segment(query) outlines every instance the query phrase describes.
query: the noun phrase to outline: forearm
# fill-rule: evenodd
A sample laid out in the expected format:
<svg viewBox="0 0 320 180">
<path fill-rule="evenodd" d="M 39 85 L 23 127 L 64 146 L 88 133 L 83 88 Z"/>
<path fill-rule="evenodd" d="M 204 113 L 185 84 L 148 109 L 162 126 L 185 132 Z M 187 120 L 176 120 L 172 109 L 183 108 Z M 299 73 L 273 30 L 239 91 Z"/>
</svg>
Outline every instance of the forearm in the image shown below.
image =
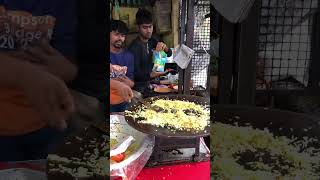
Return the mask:
<svg viewBox="0 0 320 180">
<path fill-rule="evenodd" d="M 113 89 L 117 91 L 121 94 L 120 92 L 122 92 L 127 88 L 131 90 L 131 88 L 127 85 L 124 83 L 120 81 L 114 79 L 110 79 L 110 89 Z"/>
<path fill-rule="evenodd" d="M 134 85 L 134 82 L 130 79 L 126 77 L 127 78 L 118 77 L 120 78 L 115 78 L 114 80 L 118 81 L 130 87 L 131 89 Z"/>
<path fill-rule="evenodd" d="M 155 78 L 161 76 L 163 76 L 167 73 L 163 72 L 151 72 L 150 76 L 151 78 Z"/>
<path fill-rule="evenodd" d="M 23 82 L 25 83 L 23 78 L 27 75 L 29 75 L 36 69 L 38 72 L 39 68 L 26 61 L 22 61 L 13 57 L 0 53 L 0 87 L 3 88 L 21 88 L 21 83 Z"/>
<path fill-rule="evenodd" d="M 0 55 L 6 58 L 7 59 L 15 59 L 16 61 L 20 61 L 35 66 L 44 70 L 54 75 L 60 79 L 66 82 L 68 82 L 72 81 L 75 77 L 77 73 L 77 70 L 76 65 L 74 65 L 71 61 L 64 57 L 60 59 L 51 58 L 50 56 L 46 57 L 40 57 L 42 58 L 31 56 L 33 55 L 23 52 L 17 51 L 14 51 L 10 52 L 0 52 Z"/>
<path fill-rule="evenodd" d="M 133 88 L 134 84 L 134 82 L 133 81 L 129 79 L 127 82 L 123 82 L 131 88 Z"/>
<path fill-rule="evenodd" d="M 72 64 L 70 60 L 65 60 L 67 61 L 53 62 L 49 62 L 45 64 L 45 69 L 49 72 L 58 77 L 66 82 L 70 82 L 71 81 L 76 77 L 77 73 L 77 69 L 76 65 Z"/>
<path fill-rule="evenodd" d="M 110 88 L 113 89 L 117 89 L 121 88 L 122 82 L 112 79 L 110 79 Z"/>
</svg>

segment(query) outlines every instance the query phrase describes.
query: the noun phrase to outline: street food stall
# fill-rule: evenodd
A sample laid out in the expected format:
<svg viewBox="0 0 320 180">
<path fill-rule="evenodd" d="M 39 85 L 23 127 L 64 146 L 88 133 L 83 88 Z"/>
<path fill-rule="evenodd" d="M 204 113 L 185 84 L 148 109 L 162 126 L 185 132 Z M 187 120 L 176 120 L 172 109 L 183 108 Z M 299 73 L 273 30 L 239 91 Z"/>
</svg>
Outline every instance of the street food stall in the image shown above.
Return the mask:
<svg viewBox="0 0 320 180">
<path fill-rule="evenodd" d="M 131 104 L 130 108 L 124 113 L 111 114 L 106 122 L 95 122 L 73 133 L 64 140 L 46 159 L 35 161 L 0 163 L 0 169 L 1 177 L 11 177 L 31 179 L 47 179 L 51 180 L 62 179 L 105 179 L 110 176 L 114 179 L 181 179 L 210 179 L 210 151 L 208 145 L 210 110 L 210 96 L 194 96 L 199 89 L 206 92 L 207 86 L 207 71 L 209 64 L 209 38 L 210 18 L 204 18 L 210 11 L 210 1 L 186 1 L 172 0 L 172 1 L 112 1 L 110 5 L 113 13 L 111 17 L 122 20 L 128 24 L 130 31 L 127 37 L 127 44 L 136 35 L 133 25 L 133 18 L 138 8 L 142 6 L 157 12 L 156 31 L 172 50 L 176 57 L 187 57 L 188 63 L 182 64 L 169 58 L 163 68 L 172 68 L 177 71 L 170 75 L 156 79 L 152 83 L 150 99 L 139 99 Z M 148 114 L 156 114 L 160 124 L 153 124 Z M 185 48 L 193 52 L 193 56 L 185 56 Z M 195 11 L 196 7 L 199 13 L 199 18 L 195 19 Z M 135 117 L 136 112 L 140 112 L 140 117 Z M 170 8 L 162 9 L 168 5 L 169 4 Z M 188 119 L 188 123 L 182 122 Z M 179 122 L 177 125 L 171 122 Z M 111 158 L 109 153 L 114 154 Z"/>
<path fill-rule="evenodd" d="M 120 146 L 127 148 L 132 152 L 131 147 L 135 147 L 135 138 L 140 139 L 129 134 L 121 140 L 113 141 L 122 133 L 121 129 L 127 129 L 123 132 L 136 131 L 148 139 L 143 140 L 145 147 L 130 155 L 125 150 L 122 154 L 111 157 L 110 172 L 111 179 L 185 179 L 197 177 L 197 179 L 210 179 L 210 152 L 209 148 L 210 118 L 210 98 L 208 94 L 199 96 L 199 92 L 208 90 L 208 70 L 210 59 L 209 51 L 210 45 L 210 18 L 206 17 L 210 12 L 210 1 L 180 1 L 176 0 L 164 1 L 143 1 L 146 3 L 128 3 L 120 1 L 114 1 L 112 13 L 110 17 L 124 21 L 129 27 L 130 31 L 126 39 L 126 45 L 136 36 L 134 21 L 135 13 L 139 7 L 150 9 L 154 13 L 156 34 L 161 37 L 172 50 L 173 56 L 169 58 L 163 63 L 154 56 L 154 62 L 156 66 L 154 70 L 163 72 L 167 68 L 175 69 L 172 73 L 153 79 L 150 83 L 150 90 L 144 99 L 134 98 L 128 110 L 123 113 L 110 114 L 111 142 L 111 151 L 116 151 Z M 145 153 L 143 158 L 138 160 L 141 153 Z M 131 168 L 132 164 L 135 168 Z"/>
</svg>

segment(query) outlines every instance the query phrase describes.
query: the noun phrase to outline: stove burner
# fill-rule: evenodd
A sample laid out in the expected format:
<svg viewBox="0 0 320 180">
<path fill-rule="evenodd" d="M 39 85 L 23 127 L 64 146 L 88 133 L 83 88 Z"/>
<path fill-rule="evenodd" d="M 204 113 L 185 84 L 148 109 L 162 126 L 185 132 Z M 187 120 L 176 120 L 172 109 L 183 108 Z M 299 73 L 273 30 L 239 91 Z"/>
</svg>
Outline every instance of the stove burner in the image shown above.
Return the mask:
<svg viewBox="0 0 320 180">
<path fill-rule="evenodd" d="M 147 167 L 152 167 L 166 165 L 176 164 L 189 162 L 193 162 L 210 161 L 210 152 L 203 139 L 204 138 L 165 138 L 155 137 L 155 144 L 154 151 L 151 157 L 146 166 Z"/>
<path fill-rule="evenodd" d="M 179 154 L 183 154 L 183 152 L 178 149 L 173 149 L 175 150 L 162 150 L 167 153 L 168 153 L 172 152 L 171 153 L 175 155 Z"/>
</svg>

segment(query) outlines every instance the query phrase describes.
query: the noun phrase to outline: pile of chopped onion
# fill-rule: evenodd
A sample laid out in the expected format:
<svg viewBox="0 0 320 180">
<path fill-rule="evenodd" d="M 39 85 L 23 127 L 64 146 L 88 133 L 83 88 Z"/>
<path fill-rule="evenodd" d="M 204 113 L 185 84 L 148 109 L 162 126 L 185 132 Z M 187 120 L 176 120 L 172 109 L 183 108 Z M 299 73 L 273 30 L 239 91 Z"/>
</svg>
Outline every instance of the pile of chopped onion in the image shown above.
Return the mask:
<svg viewBox="0 0 320 180">
<path fill-rule="evenodd" d="M 259 180 L 270 179 L 285 180 L 289 179 L 310 180 L 319 180 L 320 162 L 320 153 L 313 153 L 315 149 L 311 147 L 302 152 L 299 151 L 301 148 L 294 143 L 295 139 L 290 139 L 284 136 L 278 137 L 275 136 L 266 129 L 264 130 L 255 129 L 249 126 L 245 127 L 240 127 L 217 122 L 212 125 L 211 134 L 211 147 L 212 157 L 211 170 L 212 176 L 216 179 L 242 179 Z M 314 142 L 318 140 L 312 138 L 304 137 L 304 140 L 310 142 Z M 245 157 L 240 157 L 248 152 L 251 152 L 251 158 Z M 307 142 L 301 141 L 302 144 Z M 265 160 L 267 156 L 269 159 Z M 268 163 L 264 161 L 270 161 Z"/>
<path fill-rule="evenodd" d="M 159 127 L 166 127 L 170 129 L 176 130 L 197 131 L 203 131 L 209 124 L 210 117 L 210 113 L 209 109 L 201 105 L 196 104 L 192 102 L 177 100 L 166 100 L 160 99 L 155 101 L 150 105 L 158 107 L 162 109 L 162 111 L 158 112 L 153 109 L 154 108 L 146 107 L 145 106 L 138 110 L 134 112 L 126 111 L 126 113 L 136 119 L 138 118 L 143 120 L 139 120 L 139 123 L 148 124 L 153 125 Z M 189 113 L 184 113 L 189 110 L 192 111 Z"/>
</svg>

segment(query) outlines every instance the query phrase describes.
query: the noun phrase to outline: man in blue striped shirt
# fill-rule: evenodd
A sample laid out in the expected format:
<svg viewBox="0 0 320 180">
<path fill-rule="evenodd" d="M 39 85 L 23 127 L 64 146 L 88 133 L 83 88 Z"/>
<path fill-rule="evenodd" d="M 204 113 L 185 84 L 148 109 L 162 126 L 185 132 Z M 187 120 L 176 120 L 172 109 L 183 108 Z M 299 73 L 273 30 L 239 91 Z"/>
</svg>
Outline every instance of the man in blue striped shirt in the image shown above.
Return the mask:
<svg viewBox="0 0 320 180">
<path fill-rule="evenodd" d="M 134 86 L 134 80 L 133 82 L 134 76 L 133 77 L 134 71 L 134 57 L 128 50 L 124 48 L 125 37 L 129 30 L 125 23 L 119 20 L 111 20 L 110 31 L 110 65 L 114 68 L 111 68 L 115 71 L 111 74 L 110 78 L 112 78 L 112 80 L 116 80 L 121 82 L 125 85 L 131 88 Z M 110 112 L 122 112 L 126 109 L 127 105 L 127 102 L 122 102 L 119 104 L 110 104 Z"/>
</svg>

